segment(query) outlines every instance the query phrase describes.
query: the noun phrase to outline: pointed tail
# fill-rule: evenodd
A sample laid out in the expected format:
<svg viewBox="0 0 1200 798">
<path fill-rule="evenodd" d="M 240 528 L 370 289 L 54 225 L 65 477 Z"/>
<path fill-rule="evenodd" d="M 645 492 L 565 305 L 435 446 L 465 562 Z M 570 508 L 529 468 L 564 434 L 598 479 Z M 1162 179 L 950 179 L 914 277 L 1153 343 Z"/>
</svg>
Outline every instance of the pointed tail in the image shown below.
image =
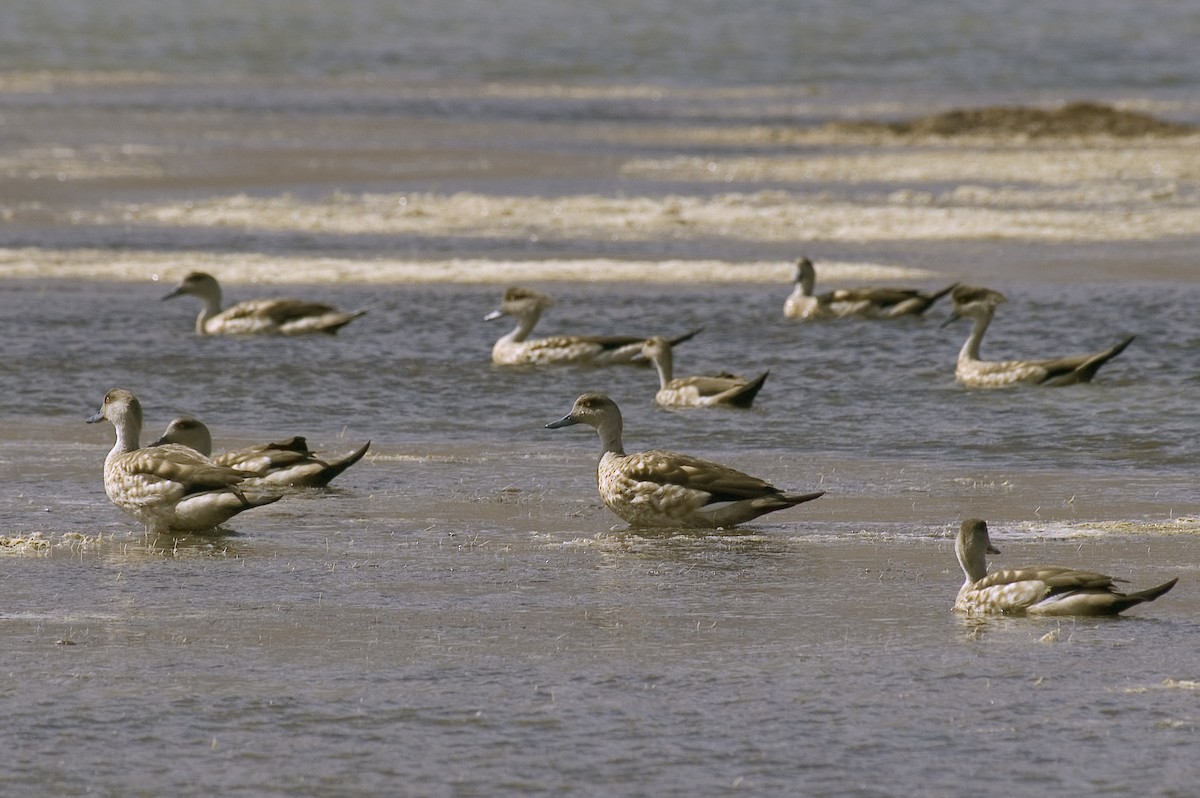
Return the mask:
<svg viewBox="0 0 1200 798">
<path fill-rule="evenodd" d="M 704 328 L 702 327 L 668 340 L 672 346 L 674 346 L 689 340 L 702 332 Z"/>
<path fill-rule="evenodd" d="M 339 460 L 331 462 L 314 477 L 308 484 L 314 487 L 325 487 L 335 478 L 347 469 L 362 459 L 369 449 L 372 441 L 368 441 L 362 447 L 343 458 Z"/>
<path fill-rule="evenodd" d="M 1144 602 L 1154 601 L 1159 597 L 1170 591 L 1177 584 L 1178 576 L 1163 584 L 1137 592 L 1126 594 L 1120 603 L 1120 611 Z"/>
<path fill-rule="evenodd" d="M 1114 346 L 1095 355 L 1090 358 L 1078 368 L 1079 381 L 1084 382 L 1090 381 L 1095 375 L 1099 368 L 1118 355 L 1133 341 L 1135 336 L 1130 335 Z"/>
<path fill-rule="evenodd" d="M 725 403 L 738 408 L 749 408 L 769 375 L 769 371 L 763 373 L 745 385 L 735 390 L 725 401 Z"/>
<path fill-rule="evenodd" d="M 929 296 L 929 305 L 931 305 L 939 299 L 945 296 L 954 290 L 959 284 L 957 281 L 934 293 Z"/>
<path fill-rule="evenodd" d="M 323 324 L 320 328 L 320 332 L 330 335 L 336 335 L 340 329 L 355 319 L 365 314 L 367 310 L 360 310 L 352 312 L 335 314 L 331 314 L 327 323 Z"/>
</svg>

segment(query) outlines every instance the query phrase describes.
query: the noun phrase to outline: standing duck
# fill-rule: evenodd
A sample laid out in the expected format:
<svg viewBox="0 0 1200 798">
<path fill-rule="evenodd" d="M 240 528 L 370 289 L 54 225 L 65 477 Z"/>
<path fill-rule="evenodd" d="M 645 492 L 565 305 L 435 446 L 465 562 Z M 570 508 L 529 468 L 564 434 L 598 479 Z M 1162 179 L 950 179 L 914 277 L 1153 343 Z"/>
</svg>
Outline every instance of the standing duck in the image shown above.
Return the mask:
<svg viewBox="0 0 1200 798">
<path fill-rule="evenodd" d="M 107 419 L 115 428 L 116 440 L 104 463 L 104 484 L 106 493 L 113 504 L 145 525 L 149 534 L 177 531 L 198 532 L 211 530 L 243 511 L 278 501 L 280 494 L 248 496 L 238 486 L 252 474 L 217 463 L 189 447 L 173 444 L 148 448 L 138 448 L 143 419 L 140 402 L 130 391 L 114 387 L 106 395 L 99 411 L 86 421 L 93 424 Z"/>
<path fill-rule="evenodd" d="M 532 339 L 528 337 L 544 310 L 553 305 L 553 299 L 547 295 L 532 289 L 512 287 L 505 291 L 500 308 L 486 315 L 483 320 L 490 321 L 506 315 L 517 318 L 517 326 L 510 332 L 495 342 L 492 352 L 492 362 L 497 365 L 573 365 L 598 366 L 634 363 L 645 337 L 629 336 L 597 336 L 561 335 Z M 699 329 L 672 339 L 672 344 L 679 344 L 697 334 Z"/>
<path fill-rule="evenodd" d="M 248 300 L 221 310 L 222 291 L 218 282 L 213 276 L 203 272 L 193 272 L 185 276 L 178 286 L 164 297 L 163 301 L 182 295 L 190 295 L 198 298 L 205 304 L 196 320 L 196 333 L 203 335 L 240 335 L 263 334 L 296 335 L 315 333 L 336 334 L 339 329 L 367 311 L 363 310 L 351 312 L 341 312 L 326 304 L 287 298 Z"/>
<path fill-rule="evenodd" d="M 995 388 L 1024 383 L 1052 386 L 1069 385 L 1091 381 L 1100 367 L 1121 353 L 1133 339 L 1132 334 L 1106 350 L 1091 354 L 1041 360 L 986 361 L 980 358 L 980 344 L 998 305 L 1008 300 L 1002 293 L 988 288 L 965 286 L 958 286 L 952 291 L 953 313 L 942 326 L 961 318 L 973 319 L 973 327 L 958 356 L 956 367 L 956 378 L 959 383 L 971 388 Z"/>
<path fill-rule="evenodd" d="M 632 527 L 654 528 L 727 528 L 820 497 L 824 491 L 792 495 L 760 479 L 714 462 L 667 450 L 653 450 L 626 455 L 622 441 L 622 416 L 616 402 L 602 394 L 589 392 L 578 397 L 568 415 L 545 426 L 553 429 L 584 423 L 597 431 L 603 450 L 597 469 L 598 488 L 603 503 Z"/>
<path fill-rule="evenodd" d="M 360 460 L 370 448 L 370 441 L 345 457 L 331 461 L 322 460 L 308 448 L 305 437 L 295 436 L 283 441 L 256 445 L 212 455 L 212 438 L 209 429 L 199 420 L 189 417 L 178 417 L 171 421 L 162 435 L 150 445 L 178 444 L 189 447 L 213 459 L 218 465 L 225 465 L 253 475 L 247 479 L 246 484 L 265 484 L 293 487 L 325 487 L 336 477 Z"/>
<path fill-rule="evenodd" d="M 968 519 L 963 522 L 955 542 L 955 549 L 965 580 L 957 595 L 953 610 L 967 614 L 1007 614 L 1053 616 L 1112 616 L 1141 603 L 1155 600 L 1170 590 L 1177 583 L 1177 578 L 1145 590 L 1127 594 L 1116 591 L 1114 584 L 1118 579 L 1107 575 L 1054 566 L 1032 566 L 987 573 L 986 555 L 1001 553 L 991 543 L 986 522 L 980 519 Z"/>
<path fill-rule="evenodd" d="M 725 373 L 711 376 L 693 376 L 673 378 L 673 356 L 671 343 L 659 335 L 646 340 L 642 345 L 641 356 L 653 363 L 659 376 L 660 386 L 655 396 L 656 403 L 664 407 L 704 407 L 721 405 L 743 408 L 749 408 L 770 372 L 764 372 L 751 381 Z"/>
<path fill-rule="evenodd" d="M 820 294 L 813 294 L 816 278 L 815 267 L 810 259 L 802 258 L 798 261 L 793 291 L 785 301 L 784 314 L 787 319 L 808 320 L 853 317 L 876 319 L 892 319 L 908 316 L 920 316 L 939 299 L 952 291 L 958 284 L 952 284 L 931 294 L 915 289 L 891 288 L 860 288 L 838 289 Z"/>
</svg>

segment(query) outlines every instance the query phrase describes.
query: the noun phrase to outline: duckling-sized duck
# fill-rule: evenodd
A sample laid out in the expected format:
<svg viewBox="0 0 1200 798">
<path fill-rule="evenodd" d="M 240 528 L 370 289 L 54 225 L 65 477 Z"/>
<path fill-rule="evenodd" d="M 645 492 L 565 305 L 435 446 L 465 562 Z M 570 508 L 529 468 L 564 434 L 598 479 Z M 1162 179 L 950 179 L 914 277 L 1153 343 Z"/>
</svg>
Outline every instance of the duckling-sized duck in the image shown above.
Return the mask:
<svg viewBox="0 0 1200 798">
<path fill-rule="evenodd" d="M 1121 353 L 1135 337 L 1131 335 L 1109 348 L 1096 353 L 1055 359 L 1030 360 L 988 361 L 980 359 L 980 344 L 998 305 L 1008 300 L 1002 293 L 988 288 L 958 285 L 951 294 L 954 307 L 952 315 L 944 322 L 943 327 L 960 318 L 973 319 L 972 331 L 958 354 L 955 377 L 959 383 L 971 388 L 995 388 L 1024 383 L 1053 386 L 1090 382 L 1100 367 Z"/>
<path fill-rule="evenodd" d="M 641 356 L 653 363 L 658 373 L 660 386 L 655 396 L 656 403 L 664 407 L 703 407 L 721 405 L 743 408 L 749 408 L 770 372 L 764 372 L 751 381 L 725 373 L 711 376 L 694 376 L 673 378 L 673 356 L 671 343 L 661 336 L 654 336 L 642 343 Z"/>
<path fill-rule="evenodd" d="M 113 504 L 142 523 L 151 534 L 173 531 L 200 532 L 212 530 L 239 513 L 277 501 L 281 494 L 245 495 L 239 485 L 252 474 L 217 463 L 189 447 L 174 444 L 148 448 L 138 448 L 143 419 L 140 402 L 130 391 L 114 387 L 106 395 L 99 411 L 86 421 L 92 424 L 106 419 L 114 425 L 117 441 L 105 459 L 104 484 L 106 493 Z"/>
<path fill-rule="evenodd" d="M 854 317 L 873 319 L 892 319 L 908 316 L 920 316 L 939 299 L 952 291 L 957 283 L 931 293 L 913 289 L 891 288 L 860 288 L 838 289 L 820 294 L 813 294 L 816 277 L 815 267 L 809 258 L 801 258 L 798 262 L 793 291 L 785 301 L 784 314 L 787 319 L 808 320 Z"/>
<path fill-rule="evenodd" d="M 497 340 L 492 349 L 492 363 L 499 365 L 572 365 L 597 366 L 635 363 L 645 337 L 560 335 L 534 339 L 528 338 L 543 310 L 553 305 L 553 298 L 530 288 L 512 287 L 504 292 L 500 308 L 486 315 L 483 320 L 490 321 L 506 315 L 517 318 L 517 325 L 510 333 Z M 695 330 L 670 340 L 675 345 L 694 337 L 701 330 Z"/>
<path fill-rule="evenodd" d="M 293 487 L 325 487 L 335 478 L 363 457 L 370 447 L 370 441 L 343 458 L 331 461 L 322 460 L 308 448 L 305 437 L 295 436 L 283 441 L 256 445 L 226 452 L 213 456 L 211 432 L 203 423 L 191 417 L 178 417 L 171 421 L 162 435 L 150 445 L 177 444 L 190 447 L 207 456 L 211 456 L 214 462 L 252 474 L 245 484 L 265 484 Z"/>
<path fill-rule="evenodd" d="M 986 522 L 980 518 L 963 521 L 954 547 L 966 580 L 957 595 L 953 610 L 968 614 L 1001 614 L 1055 616 L 1107 616 L 1116 615 L 1136 605 L 1154 600 L 1171 590 L 1177 582 L 1177 578 L 1146 590 L 1125 594 L 1117 591 L 1113 584 L 1119 580 L 1107 575 L 1054 566 L 1035 566 L 987 572 L 986 555 L 1001 553 L 991 543 Z"/>
<path fill-rule="evenodd" d="M 196 319 L 196 333 L 203 335 L 240 335 L 263 334 L 297 335 L 315 333 L 336 334 L 339 329 L 367 311 L 363 310 L 351 312 L 341 312 L 326 304 L 287 298 L 252 300 L 242 302 L 221 310 L 222 291 L 218 282 L 213 276 L 203 272 L 192 272 L 185 276 L 178 286 L 164 297 L 163 301 L 182 295 L 191 295 L 199 298 L 205 305 Z"/>
<path fill-rule="evenodd" d="M 597 431 L 603 450 L 597 469 L 598 488 L 603 504 L 633 527 L 652 528 L 725 528 L 820 497 L 824 491 L 802 494 L 790 494 L 762 480 L 718 463 L 667 450 L 652 450 L 626 455 L 622 441 L 622 415 L 616 403 L 606 395 L 590 392 L 578 397 L 568 415 L 545 426 L 553 429 L 584 423 Z"/>
</svg>

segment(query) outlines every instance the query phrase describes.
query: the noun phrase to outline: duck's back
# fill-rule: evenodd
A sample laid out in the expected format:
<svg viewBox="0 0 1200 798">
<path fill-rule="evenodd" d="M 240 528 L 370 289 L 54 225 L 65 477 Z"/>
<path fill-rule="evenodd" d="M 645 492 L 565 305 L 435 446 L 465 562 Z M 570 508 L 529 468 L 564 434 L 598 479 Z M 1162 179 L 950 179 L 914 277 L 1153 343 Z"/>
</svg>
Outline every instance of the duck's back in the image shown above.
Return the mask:
<svg viewBox="0 0 1200 798">
<path fill-rule="evenodd" d="M 587 336 L 559 335 L 520 341 L 513 341 L 502 338 L 494 345 L 492 355 L 493 363 L 500 365 L 609 365 L 630 363 L 639 352 L 643 339 L 624 336 Z"/>
<path fill-rule="evenodd" d="M 205 327 L 209 333 L 232 334 L 278 334 L 291 335 L 321 332 L 333 332 L 364 312 L 343 313 L 326 304 L 287 298 L 249 300 L 236 304 L 207 320 Z"/>
</svg>

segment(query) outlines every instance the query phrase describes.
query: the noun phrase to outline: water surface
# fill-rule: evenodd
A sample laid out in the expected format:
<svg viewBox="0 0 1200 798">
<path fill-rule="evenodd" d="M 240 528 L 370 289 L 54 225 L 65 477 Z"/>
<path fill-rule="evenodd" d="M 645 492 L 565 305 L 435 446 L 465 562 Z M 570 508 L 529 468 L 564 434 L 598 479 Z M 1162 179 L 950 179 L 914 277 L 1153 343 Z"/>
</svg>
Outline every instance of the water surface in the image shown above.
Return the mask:
<svg viewBox="0 0 1200 798">
<path fill-rule="evenodd" d="M 1049 105 L 1082 98 L 1195 124 L 1197 15 L 1186 3 L 1054 2 L 1019 10 L 992 4 L 678 3 L 226 3 L 49 1 L 0 7 L 0 555 L 4 795 L 834 795 L 1191 794 L 1196 782 L 1197 499 L 1195 490 L 1198 137 L 930 139 L 851 135 L 827 122 L 897 118 L 990 102 Z M 204 419 L 221 449 L 299 434 L 332 455 L 372 440 L 371 454 L 324 491 L 305 491 L 237 518 L 222 535 L 150 538 L 105 500 L 100 473 L 112 429 L 82 423 L 117 384 L 140 395 L 151 436 L 179 413 Z M 623 407 L 628 448 L 671 446 L 825 497 L 735 531 L 634 535 L 598 503 L 593 477 L 598 444 L 590 429 L 545 430 L 583 390 L 606 390 Z M 922 321 L 797 325 L 781 318 L 796 257 L 815 258 L 821 285 L 985 283 L 1008 294 L 983 346 L 990 357 L 1070 355 L 1138 336 L 1090 385 L 1051 390 L 965 391 L 953 382 L 953 360 L 968 331 L 939 304 Z M 507 324 L 482 322 L 509 283 L 531 284 L 556 296 L 538 331 L 672 333 L 705 328 L 675 353 L 678 371 L 772 372 L 753 410 L 672 413 L 652 406 L 654 375 L 644 369 L 494 369 L 488 351 Z M 960 580 L 950 536 L 965 516 L 988 518 L 1004 565 L 1051 561 L 1110 572 L 1139 587 L 1181 577 L 1172 593 L 1118 621 L 961 620 L 948 610 Z M 159 299 L 192 268 L 215 272 L 232 300 L 286 293 L 369 310 L 334 339 L 197 339 L 191 301 Z"/>
</svg>

